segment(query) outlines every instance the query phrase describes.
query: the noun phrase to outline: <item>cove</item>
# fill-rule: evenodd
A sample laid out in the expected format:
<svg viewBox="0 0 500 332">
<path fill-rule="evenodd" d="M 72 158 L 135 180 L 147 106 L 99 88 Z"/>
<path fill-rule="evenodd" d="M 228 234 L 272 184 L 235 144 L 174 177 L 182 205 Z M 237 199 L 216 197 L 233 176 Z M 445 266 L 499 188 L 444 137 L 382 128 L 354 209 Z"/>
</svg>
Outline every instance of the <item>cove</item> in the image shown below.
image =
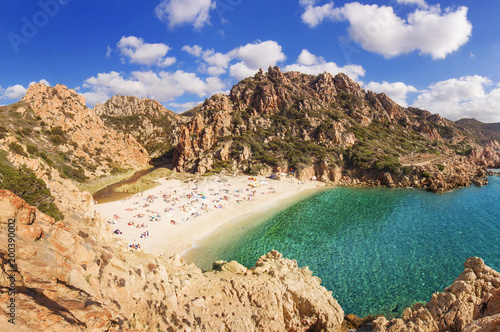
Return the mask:
<svg viewBox="0 0 500 332">
<path fill-rule="evenodd" d="M 204 257 L 201 253 L 193 262 L 201 266 L 211 259 L 235 260 L 250 268 L 260 256 L 274 249 L 282 253 L 284 257 L 297 260 L 299 266 L 308 266 L 341 305 L 346 314 L 351 313 L 361 316 L 382 314 L 391 317 L 400 315 L 403 309 L 416 303 L 429 301 L 433 293 L 441 291 L 452 283 L 463 270 L 463 264 L 468 257 L 475 256 L 481 257 L 492 268 L 500 271 L 500 176 L 489 177 L 490 185 L 482 187 L 467 187 L 443 194 L 437 194 L 415 189 L 363 188 L 336 188 L 318 193 L 279 212 L 264 222 L 248 228 L 244 234 L 222 243 L 213 238 L 208 238 L 197 245 L 196 253 L 217 252 L 217 257 Z"/>
</svg>

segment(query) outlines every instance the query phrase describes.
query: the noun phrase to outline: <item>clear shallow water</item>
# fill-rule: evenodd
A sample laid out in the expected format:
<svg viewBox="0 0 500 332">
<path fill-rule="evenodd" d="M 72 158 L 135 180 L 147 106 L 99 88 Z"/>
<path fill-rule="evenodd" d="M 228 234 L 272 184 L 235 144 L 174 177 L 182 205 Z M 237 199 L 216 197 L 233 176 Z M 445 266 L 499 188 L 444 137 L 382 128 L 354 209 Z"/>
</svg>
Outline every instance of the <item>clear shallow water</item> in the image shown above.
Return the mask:
<svg viewBox="0 0 500 332">
<path fill-rule="evenodd" d="M 468 257 L 479 256 L 494 269 L 500 270 L 500 177 L 490 177 L 490 185 L 483 187 L 470 187 L 443 194 L 435 194 L 420 190 L 375 188 L 338 188 L 317 194 L 278 213 L 268 221 L 252 229 L 235 243 L 225 245 L 218 259 L 236 260 L 248 267 L 252 266 L 260 255 L 275 249 L 288 258 L 297 260 L 299 266 L 307 266 L 323 281 L 322 285 L 331 291 L 346 313 L 352 313 L 362 316 L 373 314 L 398 315 L 406 307 L 418 301 L 428 301 L 433 293 L 445 289 L 463 270 L 463 264 Z"/>
</svg>

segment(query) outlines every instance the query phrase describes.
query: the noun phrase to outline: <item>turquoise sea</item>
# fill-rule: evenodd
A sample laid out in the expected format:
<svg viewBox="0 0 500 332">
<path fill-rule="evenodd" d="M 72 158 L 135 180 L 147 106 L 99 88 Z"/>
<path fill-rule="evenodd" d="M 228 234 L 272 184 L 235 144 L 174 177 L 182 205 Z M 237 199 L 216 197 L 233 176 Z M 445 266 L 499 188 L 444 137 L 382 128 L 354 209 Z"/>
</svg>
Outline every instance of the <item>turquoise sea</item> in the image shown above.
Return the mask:
<svg viewBox="0 0 500 332">
<path fill-rule="evenodd" d="M 396 317 L 406 307 L 420 301 L 425 302 L 430 300 L 432 293 L 444 290 L 463 270 L 463 264 L 468 257 L 479 256 L 492 268 L 500 270 L 500 176 L 491 177 L 489 186 L 461 188 L 442 195 L 414 189 L 360 188 L 338 188 L 318 193 L 278 213 L 265 222 L 249 230 L 238 241 L 218 250 L 220 259 L 235 260 L 251 268 L 259 256 L 273 249 L 283 253 L 284 257 L 297 260 L 299 266 L 307 266 L 323 281 L 322 285 L 331 291 L 346 313 L 353 313 L 359 316 L 382 314 Z"/>
</svg>

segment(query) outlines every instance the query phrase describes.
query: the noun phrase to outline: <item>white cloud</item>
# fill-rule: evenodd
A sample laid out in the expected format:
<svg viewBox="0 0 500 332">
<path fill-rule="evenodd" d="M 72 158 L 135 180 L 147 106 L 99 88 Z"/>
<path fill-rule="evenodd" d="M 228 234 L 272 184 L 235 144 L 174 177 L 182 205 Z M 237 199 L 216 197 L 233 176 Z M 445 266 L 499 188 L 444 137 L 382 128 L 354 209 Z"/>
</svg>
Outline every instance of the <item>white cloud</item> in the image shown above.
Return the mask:
<svg viewBox="0 0 500 332">
<path fill-rule="evenodd" d="M 233 57 L 242 60 L 247 67 L 258 70 L 259 68 L 271 65 L 272 66 L 276 65 L 277 63 L 285 60 L 286 58 L 285 54 L 282 51 L 282 47 L 275 41 L 271 40 L 252 44 L 250 43 L 233 50 L 230 53 Z"/>
<path fill-rule="evenodd" d="M 141 97 L 146 97 L 163 102 L 170 101 L 185 94 L 192 94 L 202 98 L 225 89 L 224 83 L 218 77 L 211 77 L 204 79 L 200 78 L 195 74 L 179 70 L 174 72 L 167 72 L 163 71 L 156 73 L 149 71 L 136 71 L 131 73 L 129 77 L 125 77 L 121 74 L 113 71 L 109 73 L 99 73 L 96 77 L 92 77 L 86 80 L 83 87 L 92 90 L 84 94 L 89 105 L 93 105 L 99 102 L 104 102 L 114 95 L 127 95 Z"/>
<path fill-rule="evenodd" d="M 315 27 L 321 23 L 325 18 L 333 18 L 336 14 L 335 15 L 334 3 L 330 2 L 321 6 L 315 6 L 310 3 L 307 4 L 305 12 L 302 15 L 302 21 L 311 27 Z"/>
<path fill-rule="evenodd" d="M 348 21 L 350 25 L 348 29 L 349 36 L 356 42 L 360 44 L 363 49 L 380 54 L 387 58 L 409 53 L 417 50 L 422 54 L 430 55 L 434 59 L 443 59 L 468 41 L 472 31 L 472 25 L 467 18 L 468 8 L 463 6 L 453 10 L 448 8 L 443 12 L 439 5 L 433 6 L 421 6 L 404 19 L 398 17 L 391 6 L 365 5 L 355 2 L 348 3 L 341 7 L 334 8 L 333 1 L 322 6 L 307 5 L 302 16 L 302 21 L 311 27 L 315 27 L 326 19 L 337 21 Z M 407 3 L 421 3 L 421 1 L 400 1 Z"/>
<path fill-rule="evenodd" d="M 414 5 L 412 4 L 422 7 L 428 7 L 428 4 L 424 1 L 426 0 L 398 0 L 396 1 L 400 4 L 405 4 Z"/>
<path fill-rule="evenodd" d="M 249 43 L 243 46 L 238 47 L 226 53 L 216 52 L 212 49 L 204 50 L 197 45 L 191 46 L 184 46 L 182 49 L 190 54 L 198 57 L 204 62 L 200 65 L 199 70 L 212 76 L 219 76 L 229 71 L 230 76 L 240 80 L 252 75 L 257 72 L 260 68 L 266 68 L 269 66 L 273 66 L 287 59 L 282 50 L 282 47 L 275 41 L 270 40 L 263 42 L 259 41 L 255 43 Z M 239 61 L 231 65 L 231 61 Z"/>
<path fill-rule="evenodd" d="M 8 99 L 18 100 L 23 98 L 26 93 L 26 87 L 25 89 L 22 85 L 16 84 L 18 85 L 10 86 L 6 89 L 5 90 L 0 87 L 0 99 L 5 99 L 10 100 Z"/>
<path fill-rule="evenodd" d="M 45 85 L 50 87 L 51 85 L 47 80 L 43 79 L 41 79 L 38 83 L 41 83 L 45 84 Z M 33 81 L 29 83 L 29 86 L 31 86 L 35 84 L 38 84 L 36 83 L 38 82 Z"/>
<path fill-rule="evenodd" d="M 113 49 L 108 45 L 107 47 L 106 58 L 110 58 L 113 51 Z"/>
<path fill-rule="evenodd" d="M 250 43 L 235 49 L 228 53 L 231 58 L 241 60 L 241 61 L 235 64 L 230 67 L 230 75 L 239 80 L 243 79 L 254 74 L 261 68 L 266 68 L 269 66 L 274 66 L 278 63 L 286 60 L 286 55 L 282 52 L 282 48 L 276 41 L 268 40 L 270 41 L 259 42 L 254 44 Z"/>
<path fill-rule="evenodd" d="M 188 24 L 192 24 L 195 29 L 201 29 L 205 24 L 209 23 L 210 15 L 209 16 L 210 11 L 216 8 L 215 0 L 164 0 L 156 7 L 155 12 L 157 17 L 164 22 L 168 22 L 168 25 L 171 29 L 178 25 Z"/>
<path fill-rule="evenodd" d="M 203 103 L 203 101 L 196 101 L 192 102 L 182 103 L 177 103 L 173 102 L 168 104 L 168 106 L 173 108 L 176 112 L 181 113 L 191 109 Z"/>
<path fill-rule="evenodd" d="M 415 87 L 411 85 L 407 85 L 402 82 L 398 82 L 390 83 L 383 81 L 382 83 L 376 82 L 371 82 L 365 85 L 364 89 L 372 91 L 376 93 L 384 93 L 392 99 L 398 104 L 407 107 L 407 97 L 409 93 L 419 92 Z"/>
<path fill-rule="evenodd" d="M 229 63 L 232 59 L 229 54 L 225 54 L 218 52 L 213 51 L 215 50 L 208 50 L 202 53 L 202 57 L 205 62 L 206 72 L 213 76 L 217 76 L 225 73 L 229 65 Z"/>
<path fill-rule="evenodd" d="M 484 122 L 500 122 L 500 85 L 492 89 L 488 92 L 487 88 L 491 86 L 492 82 L 486 77 L 476 75 L 474 76 L 468 76 L 442 81 L 428 87 L 428 89 L 422 92 L 414 102 L 413 106 L 428 110 L 454 120 L 471 117 Z"/>
<path fill-rule="evenodd" d="M 0 85 L 0 100 L 19 100 L 23 98 L 26 93 L 27 89 L 22 85 L 18 84 L 15 85 L 7 87 L 9 88 L 3 89 Z M 48 86 L 51 86 L 49 82 L 45 79 L 41 79 L 38 83 L 42 83 Z M 28 86 L 32 86 L 38 82 L 32 81 L 34 82 L 30 82 Z"/>
<path fill-rule="evenodd" d="M 186 45 L 182 47 L 182 50 L 196 57 L 200 57 L 201 55 L 202 50 L 203 50 L 201 46 L 197 45 L 189 46 L 190 45 Z"/>
<path fill-rule="evenodd" d="M 299 0 L 299 4 L 302 6 L 314 5 L 317 1 L 318 0 Z"/>
<path fill-rule="evenodd" d="M 145 43 L 143 39 L 132 36 L 127 37 L 123 36 L 117 44 L 118 50 L 122 56 L 122 61 L 125 62 L 127 58 L 130 63 L 152 66 L 153 65 L 157 65 L 161 67 L 166 67 L 172 64 L 177 60 L 173 57 L 166 57 L 166 55 L 171 48 L 165 44 L 159 43 L 149 44 L 151 43 Z M 109 55 L 109 48 L 108 53 Z"/>
<path fill-rule="evenodd" d="M 295 64 L 285 66 L 284 69 L 285 72 L 292 71 L 299 71 L 303 73 L 315 75 L 325 72 L 332 73 L 330 74 L 335 75 L 342 72 L 349 76 L 352 80 L 358 81 L 360 76 L 365 76 L 365 71 L 362 66 L 356 65 L 347 65 L 340 68 L 335 62 L 328 62 L 322 57 L 317 56 L 311 53 L 307 50 L 303 49 L 297 60 Z"/>
</svg>

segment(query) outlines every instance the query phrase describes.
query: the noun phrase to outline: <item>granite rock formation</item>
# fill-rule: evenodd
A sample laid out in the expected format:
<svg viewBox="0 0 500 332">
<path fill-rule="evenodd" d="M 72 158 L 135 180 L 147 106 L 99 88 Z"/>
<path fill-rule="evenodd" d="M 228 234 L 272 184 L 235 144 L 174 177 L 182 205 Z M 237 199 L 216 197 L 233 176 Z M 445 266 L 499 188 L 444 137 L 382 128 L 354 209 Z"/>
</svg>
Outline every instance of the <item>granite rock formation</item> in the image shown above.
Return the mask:
<svg viewBox="0 0 500 332">
<path fill-rule="evenodd" d="M 417 304 L 412 308 L 406 308 L 403 313 L 402 318 L 389 321 L 383 317 L 377 318 L 373 323 L 373 332 L 411 331 L 434 332 L 448 331 L 452 332 L 467 331 L 498 331 L 500 324 L 500 273 L 485 265 L 482 259 L 473 256 L 464 263 L 465 269 L 453 283 L 441 293 L 435 293 L 426 305 Z"/>
<path fill-rule="evenodd" d="M 128 96 L 114 96 L 103 104 L 99 103 L 94 106 L 93 112 L 99 116 L 108 127 L 112 128 L 116 131 L 132 135 L 137 141 L 147 149 L 150 157 L 157 157 L 169 151 L 177 144 L 177 128 L 178 124 L 183 122 L 185 118 L 167 109 L 157 101 L 146 98 L 140 98 Z"/>
<path fill-rule="evenodd" d="M 484 184 L 485 169 L 498 164 L 500 153 L 496 136 L 490 136 L 490 141 L 472 139 L 469 131 L 440 116 L 420 109 L 402 107 L 385 95 L 366 91 L 344 74 L 333 75 L 326 73 L 315 76 L 294 72 L 282 73 L 278 67 L 270 67 L 266 73 L 262 71 L 234 86 L 228 95 L 218 94 L 206 100 L 204 104 L 191 113 L 192 117 L 187 123 L 180 125 L 178 143 L 175 149 L 173 163 L 176 170 L 199 173 L 227 171 L 266 175 L 276 172 L 298 171 L 294 174 L 304 181 L 314 177 L 323 181 L 349 185 L 353 184 L 421 187 L 440 192 L 473 183 Z M 418 161 L 419 157 L 428 155 L 441 156 L 431 163 Z M 411 157 L 416 157 L 414 162 L 404 163 Z M 444 163 L 448 169 L 443 172 Z"/>
<path fill-rule="evenodd" d="M 78 159 L 84 160 L 88 164 L 95 165 L 99 171 L 106 172 L 104 160 L 110 159 L 114 163 L 124 168 L 137 168 L 147 165 L 149 158 L 144 148 L 129 134 L 120 133 L 106 126 L 101 119 L 85 106 L 85 98 L 74 91 L 60 84 L 52 88 L 41 83 L 30 86 L 21 101 L 41 119 L 47 129 L 58 129 L 53 136 L 61 136 L 63 141 L 57 142 L 60 152 L 65 153 L 71 150 L 71 155 Z M 17 110 L 22 113 L 26 111 Z"/>
</svg>

